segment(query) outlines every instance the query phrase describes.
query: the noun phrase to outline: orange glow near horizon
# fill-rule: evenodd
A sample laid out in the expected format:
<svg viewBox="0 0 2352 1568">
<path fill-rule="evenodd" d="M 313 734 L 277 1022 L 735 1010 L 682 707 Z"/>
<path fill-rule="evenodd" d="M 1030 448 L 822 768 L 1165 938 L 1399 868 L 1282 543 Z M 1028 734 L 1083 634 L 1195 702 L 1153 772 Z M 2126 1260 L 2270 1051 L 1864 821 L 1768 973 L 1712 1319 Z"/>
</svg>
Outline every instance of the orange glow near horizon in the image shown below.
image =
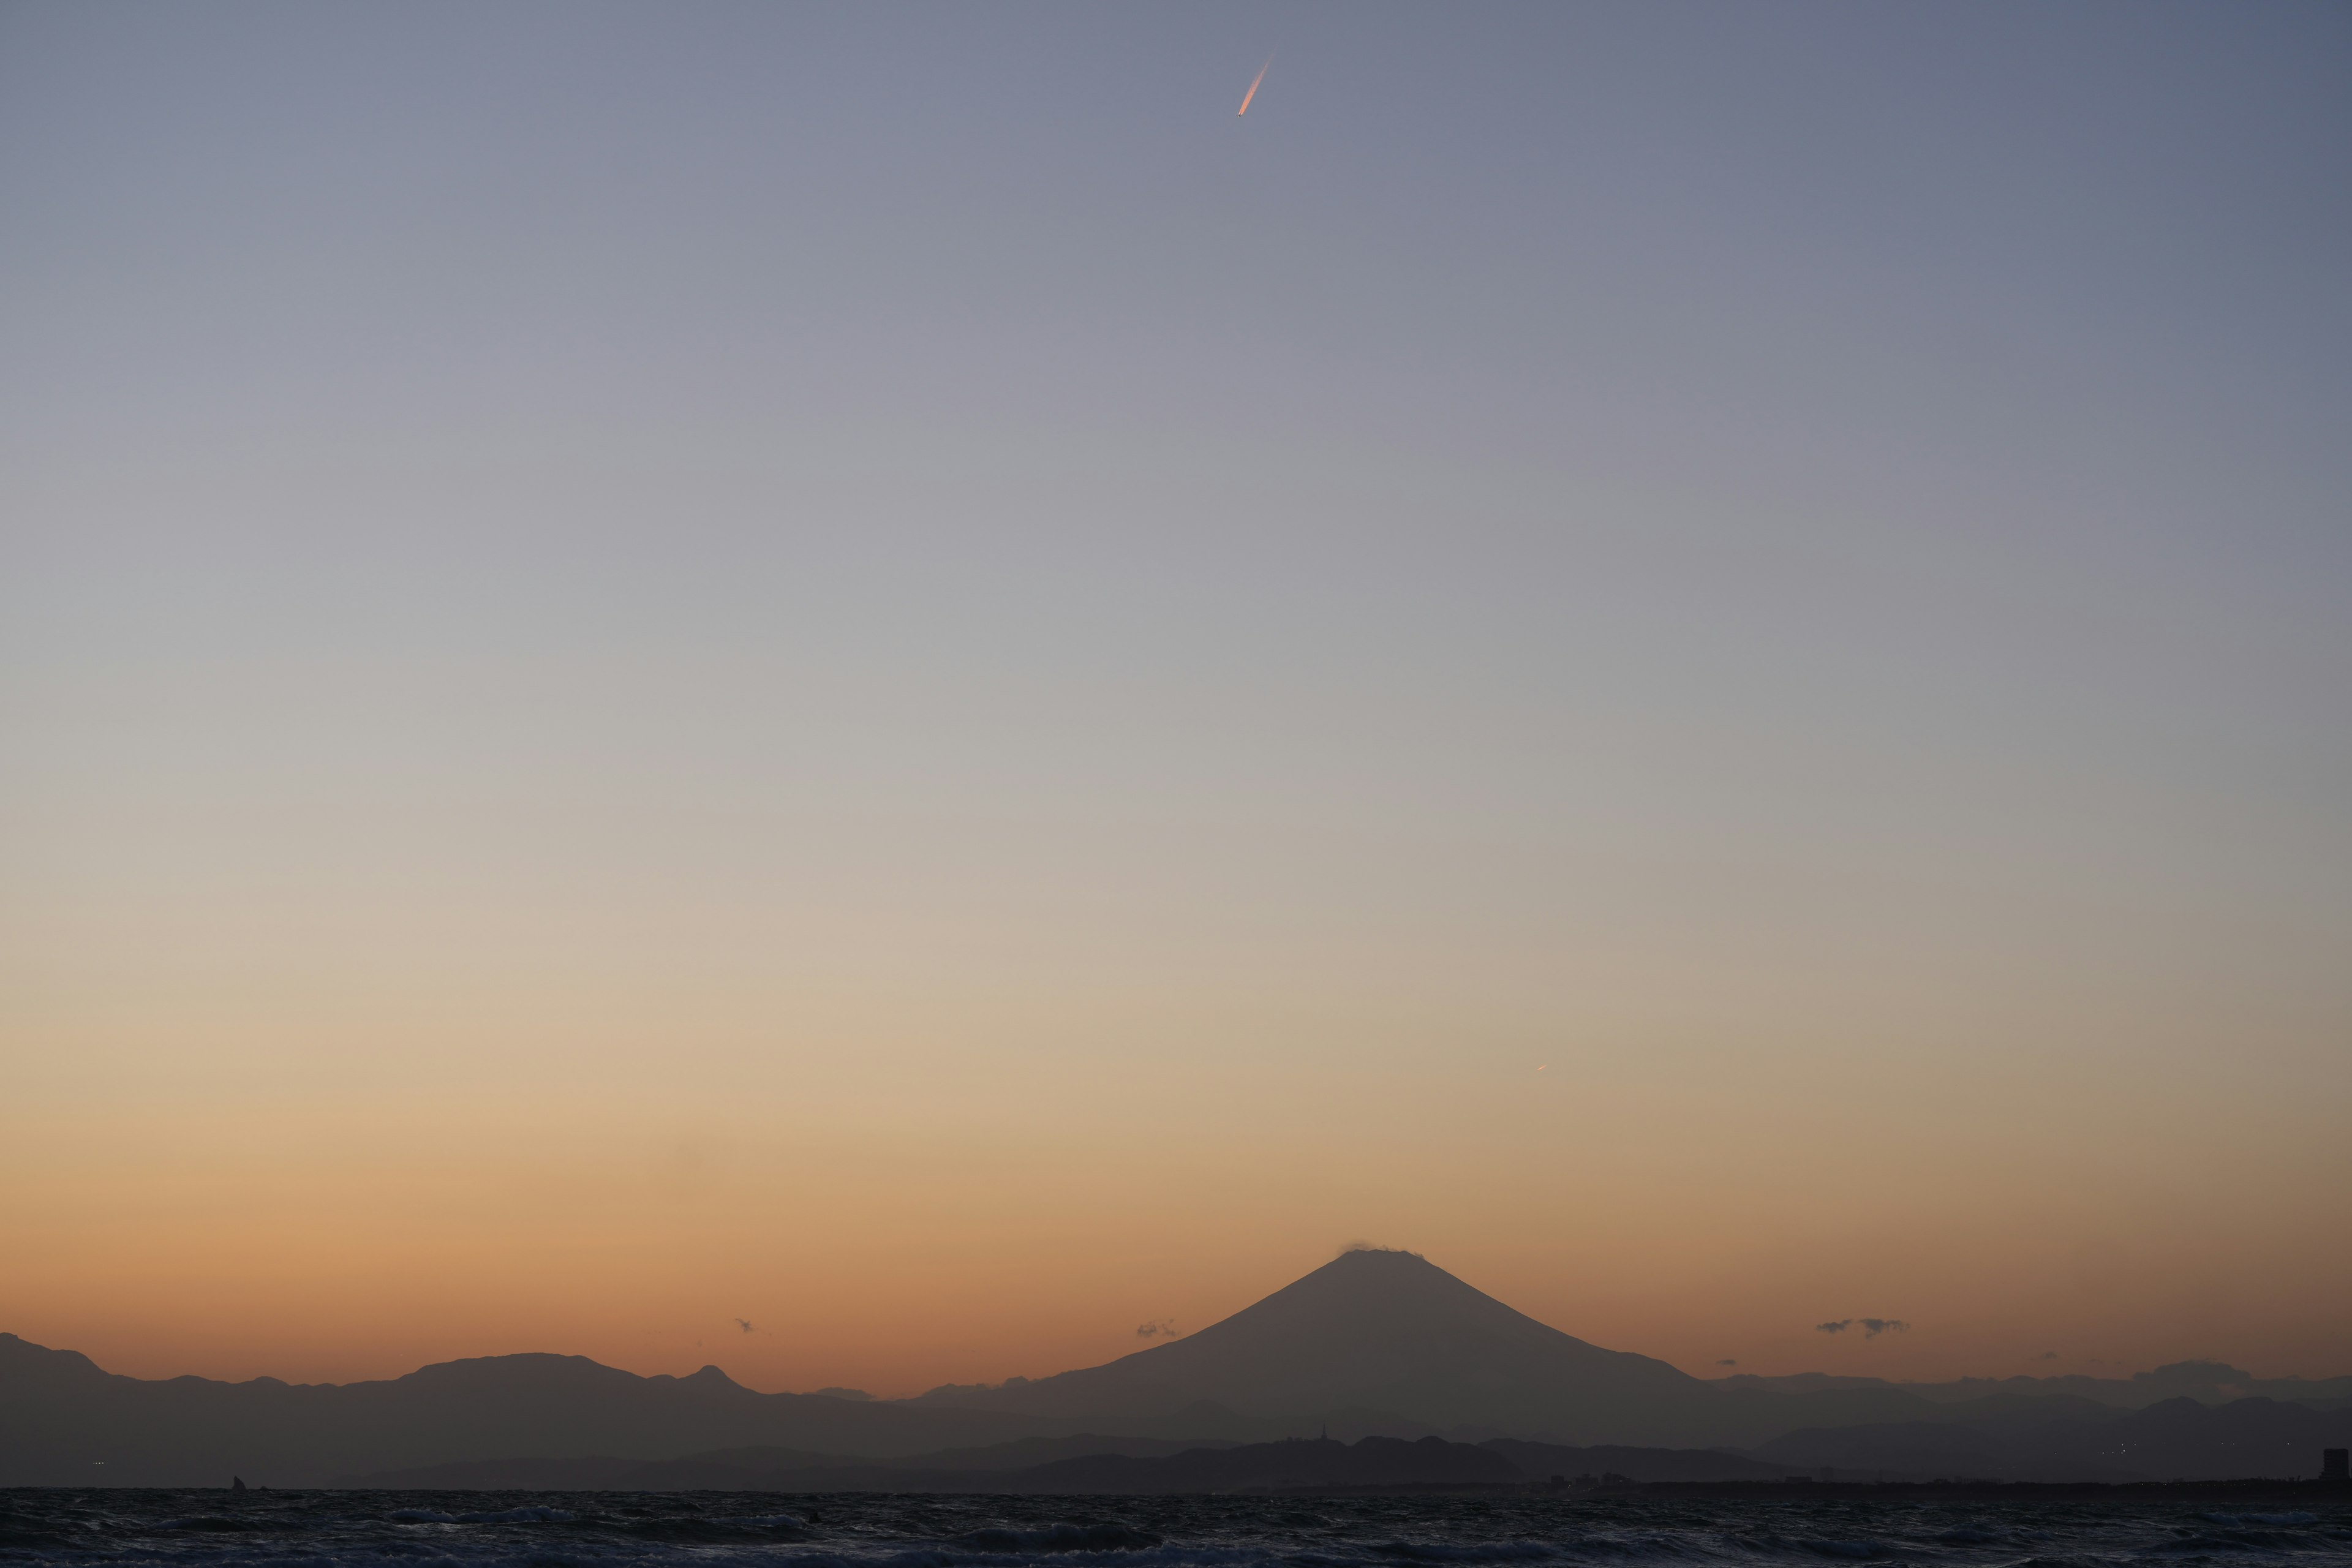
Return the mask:
<svg viewBox="0 0 2352 1568">
<path fill-rule="evenodd" d="M 570 890 L 609 838 L 600 820 L 449 824 L 446 844 L 329 837 L 298 813 L 215 815 L 203 833 L 115 815 L 103 868 L 71 896 L 20 877 L 0 908 L 12 984 L 10 1088 L 0 1115 L 0 1328 L 133 1373 L 349 1381 L 466 1354 L 561 1350 L 646 1373 L 718 1364 L 754 1388 L 866 1387 L 877 1394 L 1061 1371 L 1139 1349 L 1136 1325 L 1172 1318 L 1188 1333 L 1282 1286 L 1355 1238 L 1409 1247 L 1546 1323 L 1699 1373 L 1825 1370 L 1915 1377 L 2133 1368 L 2209 1355 L 2267 1374 L 2341 1373 L 2352 1260 L 2328 1246 L 2344 1142 L 2330 1094 L 2279 1097 L 2273 1082 L 2341 1073 L 2293 1008 L 2233 1013 L 2236 1057 L 2195 1048 L 2218 1022 L 2182 978 L 2257 960 L 2220 945 L 2130 984 L 2079 934 L 2060 973 L 2030 920 L 1980 924 L 1958 903 L 1902 926 L 1844 925 L 1830 957 L 1785 900 L 1655 923 L 1655 888 L 1589 857 L 1575 880 L 1391 839 L 1172 833 L 1101 869 L 1102 840 L 1044 826 L 989 835 L 902 818 L 885 862 L 835 866 L 814 843 L 772 888 L 745 883 L 735 817 L 669 846 L 672 868 L 597 904 Z M 1546 941 L 1502 945 L 1454 912 L 1472 891 L 1496 907 L 1524 903 Z M 1394 889 L 1378 919 L 1337 902 L 1374 852 Z M 399 869 L 364 900 L 309 881 L 327 863 L 350 885 L 381 855 Z M 1915 1325 L 1867 1343 L 1811 1326 L 1862 1315 Z"/>
<path fill-rule="evenodd" d="M 2345 1261 L 2305 1240 L 2325 1219 L 2296 1168 L 2332 1134 L 2317 1116 L 2277 1115 L 2270 1159 L 2239 1149 L 2226 1191 L 2182 1162 L 2213 1086 L 2179 1093 L 2097 1089 L 2116 1131 L 2063 1138 L 2070 1086 L 2016 1106 L 2000 1072 L 1964 1063 L 1902 1088 L 1903 1115 L 1863 1078 L 1829 1098 L 1776 1081 L 1777 1071 L 1659 1047 L 1656 1074 L 1595 1058 L 1541 1074 L 1504 1054 L 1422 1061 L 1358 1028 L 1332 1026 L 1289 1067 L 1234 1061 L 1173 1070 L 1138 1027 L 1126 1061 L 1045 1045 L 977 1064 L 901 1039 L 844 1051 L 809 1043 L 672 1052 L 667 1086 L 635 1077 L 584 1039 L 562 1055 L 406 1057 L 436 1088 L 400 1088 L 401 1055 L 350 1060 L 351 1090 L 333 1093 L 286 1060 L 207 1091 L 153 1062 L 142 1104 L 10 1117 L 0 1169 L 10 1273 L 2 1327 L 127 1373 L 347 1382 L 464 1355 L 557 1350 L 651 1373 L 714 1364 L 761 1390 L 859 1385 L 881 1395 L 1096 1363 L 1142 1347 L 1135 1325 L 1171 1318 L 1189 1333 L 1289 1281 L 1356 1237 L 1410 1247 L 1531 1315 L 1595 1342 L 1663 1357 L 1695 1373 L 1824 1370 L 1907 1377 L 2133 1369 L 2210 1353 L 2264 1373 L 2335 1373 Z M 1908 1319 L 1907 1335 L 1822 1337 L 1812 1323 L 1858 1314 Z M 2210 1266 L 2184 1277 L 2175 1239 L 2187 1234 Z M 1988 1169 L 1982 1141 L 1998 1115 L 2006 1155 Z"/>
</svg>

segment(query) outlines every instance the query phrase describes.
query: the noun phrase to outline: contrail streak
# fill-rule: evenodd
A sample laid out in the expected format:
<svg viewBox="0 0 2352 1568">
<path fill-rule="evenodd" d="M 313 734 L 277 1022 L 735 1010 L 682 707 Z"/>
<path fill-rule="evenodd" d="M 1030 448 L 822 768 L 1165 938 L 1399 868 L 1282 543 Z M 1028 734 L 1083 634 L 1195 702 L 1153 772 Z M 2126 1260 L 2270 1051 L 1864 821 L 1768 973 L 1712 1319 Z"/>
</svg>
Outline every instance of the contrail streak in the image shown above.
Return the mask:
<svg viewBox="0 0 2352 1568">
<path fill-rule="evenodd" d="M 1271 64 L 1273 56 L 1271 53 L 1267 61 L 1253 80 L 1237 111 L 1237 117 L 1245 114 L 1252 100 Z"/>
</svg>

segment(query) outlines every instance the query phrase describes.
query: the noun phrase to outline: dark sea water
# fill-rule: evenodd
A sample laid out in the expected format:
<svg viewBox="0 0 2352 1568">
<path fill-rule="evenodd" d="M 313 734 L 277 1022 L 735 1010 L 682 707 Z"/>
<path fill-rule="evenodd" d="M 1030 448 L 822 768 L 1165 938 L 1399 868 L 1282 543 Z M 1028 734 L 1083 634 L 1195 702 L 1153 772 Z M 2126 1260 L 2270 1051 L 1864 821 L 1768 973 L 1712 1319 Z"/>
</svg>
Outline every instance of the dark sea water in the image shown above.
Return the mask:
<svg viewBox="0 0 2352 1568">
<path fill-rule="evenodd" d="M 683 1568 L 1012 1568 L 1034 1563 L 1061 1568 L 1403 1568 L 1430 1564 L 1820 1563 L 2050 1564 L 2352 1563 L 2352 1504 L 2241 1510 L 2161 1502 L 1921 1503 L 1875 1500 L 1583 1500 L 1553 1497 L 1104 1498 L 679 1493 L 286 1491 L 0 1490 L 0 1564 L 154 1565 L 161 1568 L 257 1563 L 282 1568 L 622 1568 L 637 1563 Z"/>
</svg>

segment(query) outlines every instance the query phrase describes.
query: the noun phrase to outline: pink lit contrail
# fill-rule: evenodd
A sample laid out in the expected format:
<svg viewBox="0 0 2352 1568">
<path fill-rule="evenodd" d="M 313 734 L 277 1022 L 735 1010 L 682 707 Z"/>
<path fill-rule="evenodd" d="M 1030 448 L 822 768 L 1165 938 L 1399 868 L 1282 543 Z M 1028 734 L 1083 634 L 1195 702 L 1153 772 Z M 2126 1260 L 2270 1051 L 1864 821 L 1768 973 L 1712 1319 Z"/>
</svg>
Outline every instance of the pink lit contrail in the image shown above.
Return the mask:
<svg viewBox="0 0 2352 1568">
<path fill-rule="evenodd" d="M 1245 114 L 1251 100 L 1270 67 L 1273 56 L 1270 54 L 1267 61 L 1252 81 L 1237 111 L 1237 116 Z"/>
</svg>

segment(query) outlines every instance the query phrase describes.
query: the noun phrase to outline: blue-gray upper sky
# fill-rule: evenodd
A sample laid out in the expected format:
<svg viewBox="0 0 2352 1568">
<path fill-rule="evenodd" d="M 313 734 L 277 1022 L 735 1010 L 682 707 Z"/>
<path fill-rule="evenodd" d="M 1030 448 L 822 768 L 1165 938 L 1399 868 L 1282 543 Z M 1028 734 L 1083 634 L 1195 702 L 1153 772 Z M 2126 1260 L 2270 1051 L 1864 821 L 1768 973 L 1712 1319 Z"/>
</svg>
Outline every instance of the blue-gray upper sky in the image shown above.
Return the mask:
<svg viewBox="0 0 2352 1568">
<path fill-rule="evenodd" d="M 354 1094 L 565 1073 L 625 1102 L 660 1079 L 838 1113 L 998 1086 L 1097 1125 L 1175 1062 L 1208 1103 L 1309 1107 L 1327 1090 L 1250 1079 L 1266 1062 L 1381 1064 L 1384 1115 L 1435 1115 L 1464 1062 L 1617 1086 L 1792 1080 L 1897 1128 L 1923 1104 L 2044 1107 L 2014 1169 L 2050 1174 L 2087 1128 L 2160 1141 L 2213 1114 L 2235 1130 L 2195 1179 L 2234 1204 L 2343 1184 L 2352 940 L 2352 14 L 2345 5 L 10 5 L 0 16 L 0 912 L 27 1095 L 100 1109 L 153 1092 Z M 1441 1248 L 1452 1210 L 1353 1210 L 1344 1193 L 1282 1224 Z M 2320 1330 L 2282 1318 L 2180 1352 L 2302 1355 Z M 1792 1324 L 1866 1310 L 1935 1320 L 1887 1293 L 1788 1305 Z M 2128 1131 L 2101 1109 L 2122 1080 L 2179 1091 Z M 880 1040 L 925 1069 L 886 1082 L 852 1060 Z M 1520 1187 L 1570 1182 L 1531 1131 Z M 1688 1355 L 1751 1347 L 1695 1325 Z M 58 1262 L 36 1305 L 79 1300 Z"/>
</svg>

